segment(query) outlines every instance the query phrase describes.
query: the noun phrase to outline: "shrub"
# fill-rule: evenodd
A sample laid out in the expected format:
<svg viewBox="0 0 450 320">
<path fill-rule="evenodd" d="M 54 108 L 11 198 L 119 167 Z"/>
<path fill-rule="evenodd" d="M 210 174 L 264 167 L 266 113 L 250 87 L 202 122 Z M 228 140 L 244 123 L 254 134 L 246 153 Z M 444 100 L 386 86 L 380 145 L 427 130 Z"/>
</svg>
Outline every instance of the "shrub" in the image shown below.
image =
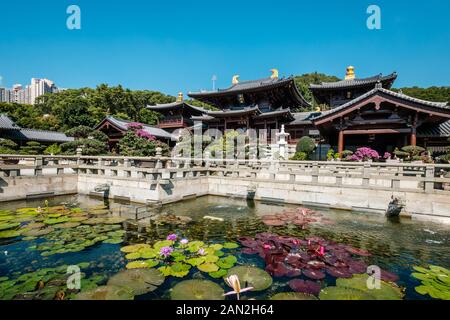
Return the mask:
<svg viewBox="0 0 450 320">
<path fill-rule="evenodd" d="M 77 139 L 77 140 L 61 144 L 62 153 L 69 155 L 75 155 L 79 146 L 82 150 L 82 155 L 90 155 L 94 156 L 99 155 L 104 155 L 108 153 L 108 147 L 107 143 L 98 140 L 92 139 Z"/>
<path fill-rule="evenodd" d="M 14 142 L 13 141 L 8 139 L 4 139 L 0 138 L 0 154 L 15 154 L 17 153 L 18 145 Z"/>
<path fill-rule="evenodd" d="M 357 149 L 357 150 L 350 158 L 351 161 L 363 161 L 376 160 L 380 158 L 378 152 L 370 148 L 366 147 L 364 147 Z"/>
<path fill-rule="evenodd" d="M 46 154 L 53 155 L 57 155 L 61 153 L 61 147 L 57 144 L 53 144 L 49 146 L 44 150 L 45 155 Z"/>
<path fill-rule="evenodd" d="M 316 147 L 315 140 L 307 136 L 303 136 L 298 142 L 296 148 L 296 152 L 303 152 L 307 154 L 308 156 L 314 151 Z"/>
<path fill-rule="evenodd" d="M 40 144 L 39 142 L 32 141 L 28 141 L 24 147 L 23 145 L 20 149 L 20 153 L 22 154 L 31 155 L 37 155 L 42 154 L 45 148 L 45 146 Z"/>
<path fill-rule="evenodd" d="M 160 146 L 163 150 L 163 155 L 168 153 L 168 149 L 169 149 L 167 145 L 156 140 L 155 137 L 149 134 L 142 129 L 142 125 L 138 123 L 130 123 L 128 126 L 129 129 L 123 138 L 119 142 L 119 149 L 121 155 L 130 156 L 137 156 L 141 157 L 148 156 L 154 156 L 156 153 L 156 148 Z"/>
<path fill-rule="evenodd" d="M 304 152 L 296 152 L 294 156 L 290 158 L 290 160 L 299 161 L 303 161 L 307 160 L 308 155 Z"/>
<path fill-rule="evenodd" d="M 334 154 L 335 154 L 333 149 L 329 149 L 327 153 L 327 160 L 330 161 L 334 159 Z"/>
<path fill-rule="evenodd" d="M 400 150 L 396 149 L 394 152 L 395 155 L 400 158 L 406 161 L 417 161 L 421 160 L 421 156 L 425 151 L 425 149 L 421 147 L 417 146 L 405 146 Z"/>
</svg>

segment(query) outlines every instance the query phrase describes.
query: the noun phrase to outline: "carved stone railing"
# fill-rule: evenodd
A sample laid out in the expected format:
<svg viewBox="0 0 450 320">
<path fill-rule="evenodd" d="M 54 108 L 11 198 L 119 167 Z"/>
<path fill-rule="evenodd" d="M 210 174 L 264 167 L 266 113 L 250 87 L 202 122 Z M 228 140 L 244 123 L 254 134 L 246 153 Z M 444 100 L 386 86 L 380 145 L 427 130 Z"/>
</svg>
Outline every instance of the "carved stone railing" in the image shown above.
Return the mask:
<svg viewBox="0 0 450 320">
<path fill-rule="evenodd" d="M 384 189 L 396 191 L 422 191 L 427 193 L 440 192 L 450 193 L 450 165 L 438 164 L 394 163 L 323 162 L 301 161 L 236 160 L 226 160 L 156 157 L 72 156 L 49 156 L 45 155 L 33 156 L 11 155 L 0 155 L 0 177 L 52 175 L 90 175 L 136 179 L 152 180 L 159 184 L 164 184 L 173 179 L 182 179 L 208 176 L 215 177 L 247 179 L 266 181 L 332 186 Z"/>
</svg>

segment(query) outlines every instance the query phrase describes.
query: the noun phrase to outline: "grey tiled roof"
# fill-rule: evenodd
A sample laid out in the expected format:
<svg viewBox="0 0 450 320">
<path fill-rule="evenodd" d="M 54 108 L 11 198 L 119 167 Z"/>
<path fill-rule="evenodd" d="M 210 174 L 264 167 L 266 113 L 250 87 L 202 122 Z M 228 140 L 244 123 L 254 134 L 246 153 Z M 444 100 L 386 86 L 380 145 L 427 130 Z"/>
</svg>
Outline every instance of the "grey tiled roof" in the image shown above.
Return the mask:
<svg viewBox="0 0 450 320">
<path fill-rule="evenodd" d="M 387 82 L 393 82 L 397 77 L 397 73 L 393 73 L 384 77 L 382 74 L 373 77 L 357 79 L 343 80 L 335 82 L 322 82 L 322 84 L 310 84 L 310 90 L 319 89 L 336 89 L 349 87 L 366 86 L 371 84 L 375 84 L 378 82 L 386 83 Z"/>
<path fill-rule="evenodd" d="M 287 78 L 266 78 L 255 80 L 243 81 L 239 81 L 239 83 L 235 84 L 228 88 L 214 91 L 189 92 L 188 95 L 195 99 L 208 96 L 209 97 L 216 97 L 225 96 L 230 93 L 235 94 L 246 92 L 253 92 L 258 90 L 264 90 L 290 85 L 293 91 L 295 97 L 299 104 L 305 106 L 311 106 L 304 98 L 298 90 L 295 84 L 294 78 L 292 76 Z"/>
<path fill-rule="evenodd" d="M 145 124 L 142 124 L 143 130 L 152 135 L 158 138 L 159 138 L 171 139 L 175 137 L 170 133 L 160 128 L 159 128 Z M 108 120 L 120 129 L 124 131 L 128 131 L 128 124 L 132 123 L 132 121 L 125 120 L 116 118 L 111 116 L 107 116 L 99 125 L 96 126 L 97 129 L 105 120 Z"/>
<path fill-rule="evenodd" d="M 450 119 L 449 121 L 442 123 L 438 125 L 421 126 L 418 130 L 417 135 L 422 138 L 433 137 L 450 137 Z"/>
<path fill-rule="evenodd" d="M 381 87 L 376 87 L 370 91 L 340 106 L 324 112 L 319 116 L 314 119 L 315 120 L 323 118 L 331 114 L 336 113 L 365 99 L 376 93 L 380 92 L 389 95 L 393 97 L 412 102 L 423 105 L 425 107 L 429 107 L 443 109 L 450 112 L 450 108 L 446 102 L 433 102 L 415 98 L 404 94 L 385 89 Z"/>
<path fill-rule="evenodd" d="M 260 114 L 261 112 L 258 107 L 259 106 L 252 106 L 254 107 L 240 109 L 236 110 L 232 110 L 214 111 L 209 111 L 208 110 L 207 115 L 212 116 L 218 116 L 237 115 L 253 113 L 255 112 Z"/>
<path fill-rule="evenodd" d="M 267 112 L 265 112 L 257 116 L 256 118 L 265 118 L 269 117 L 286 115 L 293 119 L 294 119 L 294 117 L 290 110 L 290 108 L 286 108 L 284 109 L 280 108 L 278 109 L 273 111 Z"/>
<path fill-rule="evenodd" d="M 20 127 L 15 124 L 8 116 L 4 114 L 0 114 L 0 129 L 5 129 L 9 130 L 14 129 L 19 129 Z"/>
<path fill-rule="evenodd" d="M 294 119 L 296 119 L 288 124 L 290 125 L 301 125 L 312 124 L 312 120 L 317 117 L 321 115 L 321 112 L 301 112 L 297 113 L 293 113 Z"/>
<path fill-rule="evenodd" d="M 72 137 L 68 137 L 63 133 L 50 131 L 30 129 L 25 129 L 21 128 L 17 130 L 7 130 L 1 133 L 1 137 L 13 140 L 24 141 L 50 142 L 61 143 L 73 141 L 75 139 Z"/>
<path fill-rule="evenodd" d="M 146 108 L 153 111 L 157 111 L 169 110 L 182 107 L 186 107 L 196 111 L 200 113 L 204 113 L 208 111 L 207 110 L 200 107 L 197 107 L 189 104 L 184 101 L 178 101 L 174 102 L 165 104 L 157 104 L 152 106 L 148 105 Z"/>
</svg>

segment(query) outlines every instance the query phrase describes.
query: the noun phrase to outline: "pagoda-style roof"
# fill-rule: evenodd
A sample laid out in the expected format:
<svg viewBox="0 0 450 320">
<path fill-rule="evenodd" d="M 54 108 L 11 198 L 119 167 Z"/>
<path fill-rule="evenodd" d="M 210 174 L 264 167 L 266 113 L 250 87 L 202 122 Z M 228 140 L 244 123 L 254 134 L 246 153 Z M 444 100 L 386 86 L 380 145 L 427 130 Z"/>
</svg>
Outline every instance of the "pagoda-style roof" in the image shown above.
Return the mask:
<svg viewBox="0 0 450 320">
<path fill-rule="evenodd" d="M 184 108 L 188 110 L 194 115 L 199 115 L 203 114 L 208 111 L 207 110 L 200 107 L 197 107 L 189 104 L 185 101 L 181 101 L 177 101 L 170 103 L 162 104 L 158 104 L 151 106 L 147 106 L 146 108 L 153 111 L 159 112 L 170 111 Z"/>
<path fill-rule="evenodd" d="M 323 82 L 320 84 L 310 84 L 310 88 L 313 93 L 317 91 L 328 90 L 338 90 L 352 88 L 371 86 L 374 87 L 377 83 L 381 82 L 384 88 L 391 88 L 393 83 L 397 77 L 397 73 L 395 72 L 389 75 L 385 76 L 381 74 L 376 76 L 365 78 L 358 78 L 343 80 L 335 82 Z"/>
<path fill-rule="evenodd" d="M 286 125 L 310 125 L 313 123 L 313 119 L 321 115 L 321 112 L 314 111 L 312 112 L 305 112 L 293 113 L 294 120 L 291 122 Z"/>
<path fill-rule="evenodd" d="M 96 130 L 100 130 L 107 122 L 116 129 L 121 132 L 125 132 L 129 130 L 129 124 L 134 122 L 113 117 L 114 116 L 107 116 L 98 124 L 93 128 Z M 148 133 L 158 138 L 168 139 L 172 139 L 174 136 L 168 132 L 160 128 L 146 124 L 139 123 L 142 125 L 142 129 Z"/>
<path fill-rule="evenodd" d="M 226 89 L 220 89 L 216 91 L 192 92 L 188 94 L 190 97 L 215 106 L 221 109 L 231 108 L 229 106 L 238 106 L 243 104 L 239 99 L 239 95 L 243 95 L 244 99 L 246 105 L 256 105 L 266 100 L 269 101 L 273 109 L 281 107 L 286 108 L 309 107 L 310 105 L 303 97 L 296 87 L 293 77 L 285 78 L 276 78 L 271 77 L 261 79 L 248 81 L 244 81 L 237 83 Z"/>
<path fill-rule="evenodd" d="M 8 116 L 4 114 L 0 114 L 0 130 L 9 130 L 20 129 L 20 127 L 15 124 Z"/>
<path fill-rule="evenodd" d="M 264 119 L 276 117 L 284 117 L 292 121 L 295 119 L 289 108 L 285 109 L 280 108 L 276 110 L 268 112 L 262 113 L 256 116 L 255 119 Z"/>
<path fill-rule="evenodd" d="M 430 125 L 422 126 L 418 129 L 417 134 L 418 137 L 423 138 L 435 138 L 437 137 L 442 138 L 446 138 L 450 137 L 450 120 L 445 122 L 438 125 Z"/>
<path fill-rule="evenodd" d="M 442 118 L 450 118 L 450 107 L 447 102 L 432 102 L 412 97 L 407 95 L 382 88 L 379 83 L 375 88 L 364 94 L 340 106 L 324 112 L 313 120 L 314 124 L 317 125 L 330 121 L 342 116 L 347 113 L 353 111 L 353 109 L 358 108 L 366 102 L 370 102 L 369 100 L 378 95 L 381 100 L 379 101 L 386 101 L 406 108 L 436 116 Z"/>
</svg>

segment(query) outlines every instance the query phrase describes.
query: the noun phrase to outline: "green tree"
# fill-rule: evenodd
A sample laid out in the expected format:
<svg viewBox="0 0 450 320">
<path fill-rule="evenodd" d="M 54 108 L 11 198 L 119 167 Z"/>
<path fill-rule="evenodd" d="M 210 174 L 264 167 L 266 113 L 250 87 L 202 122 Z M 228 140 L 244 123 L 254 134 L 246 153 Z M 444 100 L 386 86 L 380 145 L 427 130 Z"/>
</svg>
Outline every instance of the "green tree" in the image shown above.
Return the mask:
<svg viewBox="0 0 450 320">
<path fill-rule="evenodd" d="M 45 148 L 45 146 L 35 141 L 28 141 L 24 147 L 23 145 L 20 149 L 20 154 L 31 155 L 38 155 L 42 154 Z"/>
<path fill-rule="evenodd" d="M 168 146 L 165 144 L 160 142 L 153 137 L 149 136 L 142 132 L 142 126 L 135 125 L 129 128 L 129 129 L 123 138 L 119 142 L 119 151 L 121 155 L 126 156 L 139 156 L 137 157 L 154 156 L 156 153 L 156 148 L 160 146 L 163 150 L 163 154 L 168 152 Z"/>
<path fill-rule="evenodd" d="M 17 153 L 18 145 L 14 142 L 12 140 L 0 138 L 0 154 L 15 154 Z"/>
</svg>

